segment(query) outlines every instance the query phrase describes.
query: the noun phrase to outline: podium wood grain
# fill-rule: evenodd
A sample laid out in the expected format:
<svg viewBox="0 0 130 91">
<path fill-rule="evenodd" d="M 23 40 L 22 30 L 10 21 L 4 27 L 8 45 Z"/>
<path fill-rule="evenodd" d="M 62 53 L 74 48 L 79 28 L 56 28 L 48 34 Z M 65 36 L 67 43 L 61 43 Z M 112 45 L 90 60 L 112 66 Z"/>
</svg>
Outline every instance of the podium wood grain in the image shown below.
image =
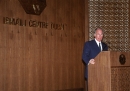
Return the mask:
<svg viewBox="0 0 130 91">
<path fill-rule="evenodd" d="M 129 53 L 125 52 L 114 52 L 108 51 L 104 51 L 100 53 L 99 54 L 96 58 L 95 56 L 95 63 L 93 66 L 92 64 L 88 65 L 88 87 L 89 91 L 122 91 L 127 90 L 129 91 L 130 89 L 130 84 L 129 86 L 130 78 L 130 63 L 129 58 L 130 60 Z M 119 56 L 122 54 L 124 54 L 126 58 L 126 63 L 123 65 L 121 65 L 119 61 Z M 124 73 L 125 70 L 125 75 L 123 75 Z M 125 85 L 122 84 L 124 83 Z"/>
</svg>

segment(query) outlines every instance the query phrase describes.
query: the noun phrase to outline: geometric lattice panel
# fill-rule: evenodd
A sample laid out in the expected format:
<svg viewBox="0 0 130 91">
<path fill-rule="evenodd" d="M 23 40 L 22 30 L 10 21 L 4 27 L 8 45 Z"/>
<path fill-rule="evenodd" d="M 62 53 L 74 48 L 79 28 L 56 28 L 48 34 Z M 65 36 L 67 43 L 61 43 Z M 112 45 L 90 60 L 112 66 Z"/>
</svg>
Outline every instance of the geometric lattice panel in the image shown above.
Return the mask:
<svg viewBox="0 0 130 91">
<path fill-rule="evenodd" d="M 101 27 L 104 31 L 104 37 L 103 41 L 109 46 L 109 50 L 116 51 L 130 51 L 129 34 L 129 0 L 90 0 L 88 1 L 89 13 L 89 40 L 92 40 L 93 38 L 93 33 L 96 27 Z"/>
<path fill-rule="evenodd" d="M 130 91 L 130 66 L 128 67 L 116 67 L 111 69 L 111 88 L 112 86 L 111 91 Z"/>
</svg>

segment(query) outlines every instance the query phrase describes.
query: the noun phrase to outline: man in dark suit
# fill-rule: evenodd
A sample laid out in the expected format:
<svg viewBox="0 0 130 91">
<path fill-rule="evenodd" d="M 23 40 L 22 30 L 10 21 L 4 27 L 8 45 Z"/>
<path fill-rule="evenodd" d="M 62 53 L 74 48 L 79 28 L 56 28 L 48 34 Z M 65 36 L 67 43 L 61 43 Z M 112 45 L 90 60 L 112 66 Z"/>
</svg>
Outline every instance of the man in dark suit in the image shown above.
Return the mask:
<svg viewBox="0 0 130 91">
<path fill-rule="evenodd" d="M 102 42 L 103 36 L 103 30 L 100 28 L 96 28 L 95 30 L 94 37 L 96 38 L 90 41 L 85 42 L 85 45 L 84 45 L 82 57 L 83 61 L 84 62 L 86 67 L 84 68 L 86 68 L 85 71 L 85 77 L 87 80 L 88 74 L 88 69 L 87 69 L 89 64 L 95 64 L 95 62 L 94 58 L 102 51 L 108 51 L 108 46 L 104 43 Z"/>
</svg>

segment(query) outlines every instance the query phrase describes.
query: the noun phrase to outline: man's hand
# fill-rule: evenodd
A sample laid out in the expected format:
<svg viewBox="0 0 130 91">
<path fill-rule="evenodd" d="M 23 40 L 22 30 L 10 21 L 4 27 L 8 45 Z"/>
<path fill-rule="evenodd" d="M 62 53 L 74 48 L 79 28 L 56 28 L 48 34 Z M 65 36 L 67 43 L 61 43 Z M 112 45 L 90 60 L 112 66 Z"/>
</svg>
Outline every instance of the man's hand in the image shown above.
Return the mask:
<svg viewBox="0 0 130 91">
<path fill-rule="evenodd" d="M 89 64 L 95 64 L 95 60 L 93 59 L 92 58 L 89 62 Z"/>
</svg>

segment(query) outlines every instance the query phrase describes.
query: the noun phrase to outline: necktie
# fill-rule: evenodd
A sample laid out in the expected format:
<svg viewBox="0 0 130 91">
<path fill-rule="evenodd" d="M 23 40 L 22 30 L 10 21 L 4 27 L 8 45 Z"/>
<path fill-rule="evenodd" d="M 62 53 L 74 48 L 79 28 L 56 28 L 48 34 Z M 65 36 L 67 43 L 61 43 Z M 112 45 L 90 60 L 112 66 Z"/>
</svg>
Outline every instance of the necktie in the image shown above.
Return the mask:
<svg viewBox="0 0 130 91">
<path fill-rule="evenodd" d="M 99 43 L 99 48 L 101 52 L 101 43 Z"/>
</svg>

